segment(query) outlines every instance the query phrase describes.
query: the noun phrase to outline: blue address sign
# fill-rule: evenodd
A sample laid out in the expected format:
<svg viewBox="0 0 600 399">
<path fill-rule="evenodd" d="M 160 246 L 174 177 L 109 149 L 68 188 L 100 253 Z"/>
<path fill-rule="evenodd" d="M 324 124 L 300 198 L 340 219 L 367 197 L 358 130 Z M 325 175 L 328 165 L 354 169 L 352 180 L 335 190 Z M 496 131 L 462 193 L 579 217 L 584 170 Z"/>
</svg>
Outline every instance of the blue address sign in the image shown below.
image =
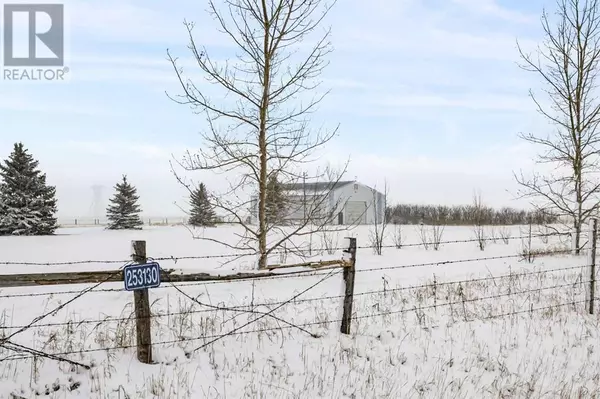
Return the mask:
<svg viewBox="0 0 600 399">
<path fill-rule="evenodd" d="M 159 264 L 155 262 L 150 263 L 135 265 L 129 265 L 124 268 L 124 277 L 125 289 L 128 291 L 159 287 L 161 282 L 160 277 L 160 268 Z"/>
</svg>

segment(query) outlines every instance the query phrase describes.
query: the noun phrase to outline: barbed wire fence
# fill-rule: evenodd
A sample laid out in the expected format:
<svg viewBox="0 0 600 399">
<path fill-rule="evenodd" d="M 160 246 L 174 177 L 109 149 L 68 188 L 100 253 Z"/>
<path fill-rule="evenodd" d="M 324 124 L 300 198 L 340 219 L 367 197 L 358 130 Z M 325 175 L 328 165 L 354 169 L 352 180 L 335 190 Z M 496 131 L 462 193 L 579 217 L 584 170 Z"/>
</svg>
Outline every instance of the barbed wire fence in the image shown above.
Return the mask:
<svg viewBox="0 0 600 399">
<path fill-rule="evenodd" d="M 107 217 L 59 217 L 58 220 L 59 227 L 92 227 L 105 226 L 109 224 Z M 151 226 L 165 226 L 186 224 L 188 222 L 188 218 L 184 216 L 147 216 L 142 218 L 144 225 Z"/>
<path fill-rule="evenodd" d="M 356 238 L 349 238 L 348 245 L 335 249 L 346 251 L 337 264 L 319 261 L 287 266 L 291 271 L 273 271 L 217 276 L 172 275 L 166 268 L 161 270 L 162 285 L 156 290 L 174 290 L 195 308 L 151 312 L 149 304 L 145 317 L 134 311 L 125 316 L 112 316 L 56 321 L 45 321 L 82 297 L 99 293 L 125 293 L 125 287 L 104 287 L 123 280 L 123 268 L 136 263 L 132 260 L 87 260 L 56 262 L 38 262 L 0 261 L 0 265 L 39 266 L 54 267 L 87 264 L 119 265 L 118 270 L 102 271 L 90 276 L 91 281 L 83 281 L 70 272 L 72 281 L 58 284 L 92 284 L 83 289 L 52 291 L 46 284 L 54 284 L 48 273 L 29 277 L 24 286 L 44 285 L 45 291 L 29 292 L 0 293 L 0 298 L 53 297 L 70 297 L 26 323 L 10 325 L 0 323 L 0 347 L 12 352 L 0 361 L 44 358 L 88 368 L 92 365 L 72 358 L 86 353 L 107 352 L 131 349 L 138 349 L 138 359 L 151 364 L 152 347 L 188 343 L 195 347 L 189 352 L 198 351 L 229 337 L 294 330 L 315 338 L 321 336 L 311 328 L 339 324 L 341 333 L 350 334 L 352 323 L 397 315 L 413 314 L 417 316 L 427 310 L 449 308 L 451 313 L 462 309 L 461 323 L 497 319 L 543 312 L 552 312 L 561 308 L 585 309 L 586 313 L 594 314 L 596 272 L 595 263 L 597 224 L 594 220 L 589 261 L 584 261 L 566 257 L 565 262 L 579 263 L 556 268 L 548 268 L 474 278 L 438 281 L 434 274 L 433 282 L 391 288 L 383 275 L 383 289 L 371 289 L 355 292 L 355 279 L 378 272 L 487 262 L 497 260 L 526 260 L 532 256 L 528 253 L 444 260 L 440 261 L 366 267 L 357 267 L 357 250 L 373 247 L 357 245 Z M 139 331 L 136 343 L 107 345 L 90 348 L 86 347 L 71 350 L 43 351 L 14 342 L 16 337 L 31 329 L 50 328 L 76 329 L 88 325 L 96 327 L 107 324 L 122 322 Z M 213 304 L 188 291 L 217 284 L 254 283 L 260 281 L 317 278 L 315 282 L 284 300 L 255 302 L 239 305 Z M 145 330 L 150 336 L 151 322 L 178 316 L 211 315 L 217 312 L 230 315 L 227 319 L 223 318 L 222 325 L 231 327 L 213 334 L 203 333 L 196 336 L 181 336 L 170 339 L 151 339 L 141 343 L 139 329 Z M 539 295 L 543 292 L 562 292 L 561 300 L 548 306 L 526 306 L 518 309 L 489 311 L 483 315 L 468 311 L 467 306 L 486 303 L 504 298 Z M 328 301 L 340 301 L 341 317 L 315 321 L 294 321 L 288 314 L 277 311 L 301 304 L 315 306 Z M 386 309 L 377 298 L 394 296 L 402 292 L 428 292 L 434 303 L 422 303 Z M 147 261 L 171 261 L 236 258 L 241 254 L 224 254 L 189 256 L 150 257 L 134 253 L 133 259 L 139 263 Z M 339 274 L 343 274 L 344 294 L 305 297 L 317 287 Z M 489 295 L 469 294 L 469 287 L 479 284 L 507 288 Z M 535 250 L 535 257 L 569 255 L 572 249 Z M 570 233 L 547 233 L 507 238 L 515 240 L 568 235 Z M 518 289 L 513 283 L 527 277 L 535 280 L 540 285 Z M 480 239 L 441 241 L 442 245 L 476 242 Z M 354 300 L 365 298 L 365 307 L 360 311 L 353 307 Z M 441 301 L 437 302 L 443 287 L 453 291 Z M 0 287 L 9 288 L 4 284 L 16 282 L 0 275 Z M 542 286 L 542 279 L 559 280 L 560 275 L 564 280 Z M 402 248 L 424 246 L 421 242 L 404 244 Z M 144 359 L 140 358 L 140 347 L 150 352 Z M 248 316 L 248 320 L 239 324 L 235 320 L 242 315 Z M 266 319 L 272 319 L 276 325 L 260 324 Z M 489 241 L 504 239 L 508 237 L 487 237 Z"/>
<path fill-rule="evenodd" d="M 103 259 L 101 260 L 87 260 L 67 261 L 45 262 L 9 261 L 0 260 L 0 265 L 33 266 L 61 266 L 91 264 L 124 264 L 130 262 L 130 259 L 121 259 L 113 260 Z M 243 253 L 236 253 L 184 256 L 173 256 L 151 257 L 156 261 L 172 261 L 176 263 L 181 260 L 197 260 L 233 258 L 245 256 L 252 256 L 257 253 L 250 249 Z M 506 240 L 511 241 L 528 239 L 532 238 L 559 237 L 569 236 L 571 232 L 559 232 L 555 233 L 549 233 L 499 237 L 496 236 L 483 238 L 483 240 L 490 241 Z M 477 243 L 481 238 L 474 239 L 450 240 L 431 241 L 408 243 L 402 243 L 401 248 L 411 248 L 437 244 L 443 245 L 450 244 Z M 334 247 L 320 247 L 312 249 L 315 253 L 322 253 L 330 249 L 337 251 L 347 250 L 347 247 L 332 246 Z M 356 249 L 373 249 L 373 245 L 360 245 Z M 382 248 L 387 249 L 400 249 L 395 245 L 383 245 Z M 284 251 L 273 251 L 272 255 L 278 255 Z M 523 257 L 523 255 L 516 254 L 515 257 Z M 573 250 L 567 249 L 565 253 L 571 252 Z M 543 251 L 539 253 L 543 254 Z"/>
</svg>

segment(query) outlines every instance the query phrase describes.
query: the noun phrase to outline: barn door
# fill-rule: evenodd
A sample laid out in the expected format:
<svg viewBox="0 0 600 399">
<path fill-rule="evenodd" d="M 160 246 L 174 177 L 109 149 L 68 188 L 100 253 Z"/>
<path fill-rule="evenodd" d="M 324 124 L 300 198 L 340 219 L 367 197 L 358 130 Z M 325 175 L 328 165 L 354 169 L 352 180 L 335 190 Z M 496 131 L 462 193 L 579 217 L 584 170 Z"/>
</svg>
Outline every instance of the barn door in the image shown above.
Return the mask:
<svg viewBox="0 0 600 399">
<path fill-rule="evenodd" d="M 346 218 L 345 222 L 349 225 L 360 224 L 366 224 L 366 215 L 367 205 L 366 201 L 348 201 L 345 208 L 346 210 Z"/>
</svg>

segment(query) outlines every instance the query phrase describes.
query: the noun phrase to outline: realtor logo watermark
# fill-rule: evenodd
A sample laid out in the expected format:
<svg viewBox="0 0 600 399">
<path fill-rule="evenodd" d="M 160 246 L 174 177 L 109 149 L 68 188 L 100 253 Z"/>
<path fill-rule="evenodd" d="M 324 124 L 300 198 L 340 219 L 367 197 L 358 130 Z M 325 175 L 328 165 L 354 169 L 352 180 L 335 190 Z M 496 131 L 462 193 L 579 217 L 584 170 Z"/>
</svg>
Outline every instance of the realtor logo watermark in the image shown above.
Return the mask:
<svg viewBox="0 0 600 399">
<path fill-rule="evenodd" d="M 65 75 L 70 71 L 65 65 L 64 4 L 5 4 L 3 8 L 2 42 L 3 48 L 3 69 L 2 74 L 4 80 L 21 80 L 58 81 L 65 80 Z"/>
</svg>

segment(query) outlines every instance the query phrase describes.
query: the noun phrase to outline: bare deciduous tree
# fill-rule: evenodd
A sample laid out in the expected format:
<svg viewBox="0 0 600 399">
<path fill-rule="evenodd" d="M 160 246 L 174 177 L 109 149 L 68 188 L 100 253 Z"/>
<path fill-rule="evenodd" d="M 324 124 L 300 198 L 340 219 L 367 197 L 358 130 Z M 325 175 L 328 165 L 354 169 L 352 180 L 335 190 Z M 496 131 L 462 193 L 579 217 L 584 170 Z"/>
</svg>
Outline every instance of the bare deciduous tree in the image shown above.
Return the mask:
<svg viewBox="0 0 600 399">
<path fill-rule="evenodd" d="M 504 244 L 508 245 L 512 237 L 511 230 L 507 227 L 505 226 L 499 229 L 499 234 L 501 239 Z"/>
<path fill-rule="evenodd" d="M 424 224 L 420 224 L 418 229 L 417 230 L 419 237 L 420 240 L 425 250 L 428 250 L 431 243 L 431 240 L 428 227 Z"/>
<path fill-rule="evenodd" d="M 329 30 L 319 36 L 317 29 L 332 6 L 323 0 L 225 0 L 223 9 L 218 9 L 214 0 L 208 0 L 209 9 L 222 31 L 238 50 L 236 61 L 222 63 L 211 57 L 205 48 L 197 45 L 192 33 L 194 24 L 185 22 L 190 42 L 189 47 L 197 65 L 208 81 L 222 92 L 217 103 L 212 101 L 205 86 L 198 85 L 184 77 L 184 72 L 172 55 L 168 54 L 184 93 L 171 99 L 189 106 L 206 117 L 208 127 L 202 134 L 204 145 L 196 154 L 188 153 L 178 164 L 187 171 L 204 170 L 234 174 L 238 177 L 229 182 L 229 190 L 211 197 L 215 207 L 244 229 L 237 244 L 219 242 L 235 250 L 256 250 L 259 256 L 259 268 L 266 267 L 268 255 L 285 243 L 293 247 L 292 237 L 310 233 L 330 222 L 323 214 L 323 209 L 330 205 L 328 196 L 342 175 L 345 168 L 313 197 L 313 203 L 303 207 L 304 216 L 302 221 L 284 229 L 267 219 L 268 181 L 275 175 L 281 185 L 293 185 L 308 181 L 319 181 L 327 172 L 307 176 L 304 172 L 307 163 L 312 162 L 314 153 L 336 135 L 337 129 L 326 131 L 310 130 L 308 118 L 327 93 L 316 94 L 320 83 L 317 79 L 327 65 L 326 56 L 330 53 Z M 252 208 L 257 210 L 257 226 L 248 222 L 247 213 Z M 257 203 L 247 198 L 253 192 L 257 193 Z M 304 93 L 315 97 L 304 99 L 297 98 Z M 313 39 L 314 46 L 306 45 Z"/>
<path fill-rule="evenodd" d="M 394 243 L 395 248 L 400 249 L 402 248 L 404 241 L 404 239 L 402 229 L 402 225 L 397 223 L 394 227 L 393 234 L 392 238 Z"/>
<path fill-rule="evenodd" d="M 473 216 L 474 224 L 473 231 L 476 242 L 480 251 L 484 251 L 486 246 L 487 241 L 485 229 L 484 224 L 486 218 L 484 213 L 485 213 L 486 208 L 483 202 L 482 196 L 480 192 L 475 192 L 473 196 Z"/>
<path fill-rule="evenodd" d="M 532 240 L 533 235 L 532 232 L 533 227 L 532 226 L 532 221 L 530 220 L 528 225 L 527 230 L 521 229 L 521 246 L 522 244 L 521 254 L 524 260 L 527 260 L 528 263 L 532 263 L 534 259 L 534 255 L 533 251 Z"/>
<path fill-rule="evenodd" d="M 519 47 L 524 69 L 540 75 L 550 102 L 546 105 L 530 92 L 532 98 L 538 110 L 556 129 L 548 135 L 520 134 L 524 140 L 542 149 L 536 160 L 538 164 L 548 164 L 554 167 L 552 172 L 525 177 L 522 172 L 514 176 L 521 187 L 520 196 L 531 198 L 538 209 L 555 211 L 560 216 L 569 218 L 574 229 L 575 251 L 579 253 L 582 226 L 591 215 L 597 212 L 600 206 L 597 194 L 600 187 L 600 183 L 595 175 L 598 170 L 598 156 L 600 104 L 596 96 L 596 91 L 600 53 L 600 0 L 557 0 L 556 24 L 551 23 L 545 11 L 542 16 L 542 25 L 545 37 L 543 45 L 536 50 L 536 56 L 525 52 Z"/>
<path fill-rule="evenodd" d="M 374 187 L 372 190 L 372 207 L 374 215 L 374 222 L 369 233 L 370 242 L 374 252 L 377 255 L 382 255 L 388 224 L 389 220 L 385 212 L 387 208 L 386 200 L 389 193 L 387 182 L 384 185 L 383 200 L 383 204 L 380 203 L 381 194 Z"/>
<path fill-rule="evenodd" d="M 332 255 L 338 250 L 339 235 L 335 232 L 327 230 L 323 230 L 321 233 L 321 241 L 322 245 L 321 249 L 324 250 L 327 254 Z"/>
<path fill-rule="evenodd" d="M 432 245 L 434 250 L 439 250 L 441 246 L 444 232 L 445 228 L 445 224 L 441 223 L 437 223 L 432 226 L 431 231 Z"/>
<path fill-rule="evenodd" d="M 434 221 L 433 221 L 431 226 L 423 224 L 421 224 L 418 230 L 418 234 L 421 242 L 426 251 L 431 246 L 435 251 L 439 250 L 442 244 L 443 235 L 445 230 L 445 219 L 441 217 Z"/>
</svg>

